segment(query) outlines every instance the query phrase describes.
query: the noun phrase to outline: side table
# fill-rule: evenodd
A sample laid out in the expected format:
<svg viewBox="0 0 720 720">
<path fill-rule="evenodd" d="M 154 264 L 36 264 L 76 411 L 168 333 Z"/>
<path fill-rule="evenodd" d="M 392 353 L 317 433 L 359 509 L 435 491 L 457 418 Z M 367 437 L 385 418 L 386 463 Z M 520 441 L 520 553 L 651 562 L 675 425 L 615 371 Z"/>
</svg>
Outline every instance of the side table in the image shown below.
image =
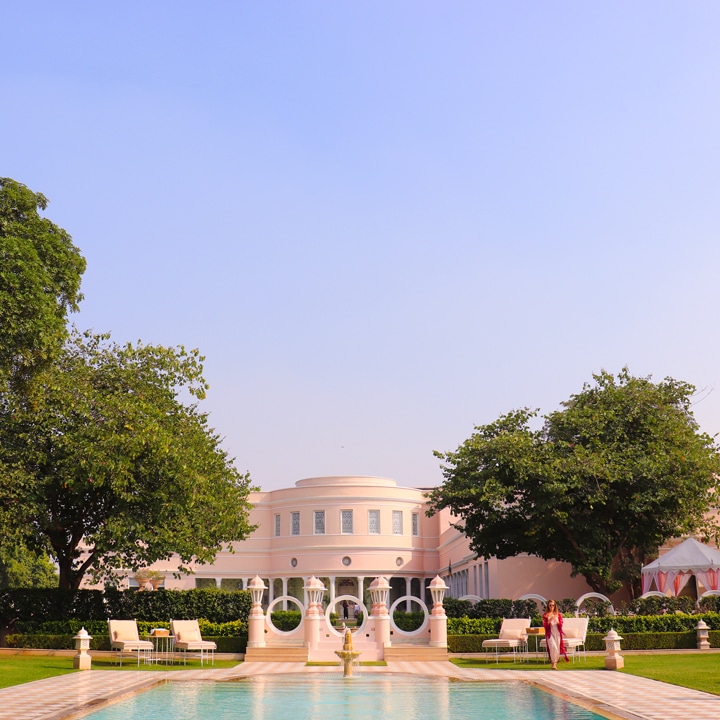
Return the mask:
<svg viewBox="0 0 720 720">
<path fill-rule="evenodd" d="M 147 637 L 154 644 L 152 662 L 159 663 L 169 664 L 174 662 L 175 648 L 175 636 L 171 635 L 162 635 L 152 634 Z"/>
<path fill-rule="evenodd" d="M 528 655 L 529 653 L 529 642 L 530 638 L 534 638 L 535 642 L 535 660 L 537 661 L 539 656 L 540 648 L 540 640 L 545 637 L 545 631 L 544 627 L 531 627 L 526 630 L 528 637 Z"/>
</svg>

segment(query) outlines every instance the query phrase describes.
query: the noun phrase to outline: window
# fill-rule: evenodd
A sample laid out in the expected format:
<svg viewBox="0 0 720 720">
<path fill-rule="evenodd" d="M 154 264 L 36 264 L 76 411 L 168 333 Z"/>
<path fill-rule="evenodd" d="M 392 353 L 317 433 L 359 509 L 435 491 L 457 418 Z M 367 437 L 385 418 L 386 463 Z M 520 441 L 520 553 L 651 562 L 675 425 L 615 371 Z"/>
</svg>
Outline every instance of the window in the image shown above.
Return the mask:
<svg viewBox="0 0 720 720">
<path fill-rule="evenodd" d="M 419 536 L 419 513 L 412 513 L 412 536 Z"/>
<path fill-rule="evenodd" d="M 281 518 L 280 514 L 276 514 L 274 517 L 274 533 L 276 537 L 280 536 L 281 524 Z"/>
<path fill-rule="evenodd" d="M 403 535 L 403 515 L 402 511 L 393 511 L 392 518 L 393 534 L 398 535 Z"/>
<path fill-rule="evenodd" d="M 325 511 L 314 511 L 314 534 L 325 534 Z"/>
<path fill-rule="evenodd" d="M 368 534 L 380 534 L 380 510 L 368 510 Z"/>
<path fill-rule="evenodd" d="M 291 512 L 291 535 L 300 535 L 300 512 Z"/>
<path fill-rule="evenodd" d="M 341 532 L 344 534 L 353 534 L 353 510 L 341 510 Z"/>
</svg>

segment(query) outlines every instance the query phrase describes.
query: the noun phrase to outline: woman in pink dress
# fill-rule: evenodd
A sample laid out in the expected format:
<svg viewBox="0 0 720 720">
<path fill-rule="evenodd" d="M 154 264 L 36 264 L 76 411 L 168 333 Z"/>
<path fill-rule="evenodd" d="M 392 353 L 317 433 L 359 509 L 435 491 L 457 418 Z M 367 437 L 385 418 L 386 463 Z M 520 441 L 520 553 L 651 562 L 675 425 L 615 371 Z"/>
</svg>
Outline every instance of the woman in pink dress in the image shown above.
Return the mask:
<svg viewBox="0 0 720 720">
<path fill-rule="evenodd" d="M 563 639 L 563 621 L 562 614 L 558 611 L 556 602 L 553 600 L 549 600 L 546 607 L 546 611 L 543 615 L 543 626 L 545 630 L 545 635 L 547 651 L 551 662 L 552 669 L 557 671 L 557 665 L 560 655 L 564 656 L 565 660 L 569 661 L 566 652 Z"/>
</svg>

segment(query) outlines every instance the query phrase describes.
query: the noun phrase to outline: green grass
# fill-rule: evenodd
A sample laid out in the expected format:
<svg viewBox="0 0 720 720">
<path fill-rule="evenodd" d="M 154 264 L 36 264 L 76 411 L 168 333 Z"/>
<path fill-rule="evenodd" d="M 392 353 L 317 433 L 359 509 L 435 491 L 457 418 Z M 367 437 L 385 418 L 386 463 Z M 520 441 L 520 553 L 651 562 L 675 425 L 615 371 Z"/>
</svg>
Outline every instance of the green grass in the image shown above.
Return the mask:
<svg viewBox="0 0 720 720">
<path fill-rule="evenodd" d="M 714 694 L 720 696 L 720 653 L 666 653 L 668 654 L 624 655 L 625 666 L 622 672 L 657 680 Z M 0 688 L 73 672 L 71 656 L 11 656 L 0 656 Z M 122 667 L 115 664 L 113 660 L 103 658 L 92 661 L 93 669 L 133 672 L 150 672 L 201 668 L 199 659 L 189 659 L 187 665 L 138 665 L 131 659 L 124 662 Z M 451 661 L 459 667 L 513 670 L 548 670 L 549 663 L 514 663 L 510 660 L 503 660 L 499 663 L 485 662 L 484 658 L 475 659 L 455 658 Z M 581 658 L 574 663 L 559 663 L 560 671 L 577 670 L 604 671 L 604 656 L 589 656 L 585 662 Z M 239 664 L 234 660 L 216 660 L 214 666 L 203 667 L 230 668 Z M 385 665 L 385 662 L 368 662 L 361 665 Z M 309 663 L 309 665 L 322 665 L 325 663 Z"/>
<path fill-rule="evenodd" d="M 625 665 L 622 672 L 710 693 L 720 696 L 720 653 L 691 653 L 669 654 L 623 655 Z M 483 668 L 513 670 L 549 670 L 549 663 L 514 663 L 510 660 L 503 660 L 499 663 L 487 662 L 482 658 L 475 659 L 455 658 L 451 662 L 462 668 Z M 605 670 L 604 656 L 589 656 L 586 661 L 579 659 L 574 663 L 558 663 L 559 671 L 578 670 Z"/>
<path fill-rule="evenodd" d="M 72 665 L 72 658 L 68 657 L 46 656 L 30 656 L 26 657 L 10 656 L 3 656 L 0 660 L 0 688 L 29 682 L 45 678 L 74 672 Z"/>
<path fill-rule="evenodd" d="M 73 668 L 73 660 L 71 656 L 29 656 L 5 655 L 0 658 L 0 688 L 29 682 L 53 676 L 76 672 Z M 105 670 L 145 672 L 168 671 L 188 669 L 201 669 L 200 659 L 188 659 L 187 665 L 179 664 L 170 665 L 158 664 L 143 665 L 138 666 L 136 660 L 129 658 L 124 660 L 122 667 L 118 666 L 115 661 L 108 659 L 92 659 L 92 669 Z M 235 660 L 216 660 L 214 665 L 204 664 L 203 668 L 228 668 L 235 667 L 239 662 Z"/>
</svg>

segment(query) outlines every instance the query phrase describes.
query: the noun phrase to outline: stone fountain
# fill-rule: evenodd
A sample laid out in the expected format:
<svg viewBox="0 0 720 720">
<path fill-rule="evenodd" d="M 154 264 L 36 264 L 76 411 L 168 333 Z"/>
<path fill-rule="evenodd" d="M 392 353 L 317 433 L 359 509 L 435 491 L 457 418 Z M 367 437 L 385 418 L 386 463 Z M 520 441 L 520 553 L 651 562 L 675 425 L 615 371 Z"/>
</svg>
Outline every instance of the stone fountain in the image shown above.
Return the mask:
<svg viewBox="0 0 720 720">
<path fill-rule="evenodd" d="M 358 652 L 353 650 L 352 631 L 350 629 L 346 629 L 344 639 L 343 647 L 342 651 L 335 651 L 336 655 L 343 661 L 343 677 L 352 677 L 352 667 L 355 660 L 361 654 Z"/>
</svg>

